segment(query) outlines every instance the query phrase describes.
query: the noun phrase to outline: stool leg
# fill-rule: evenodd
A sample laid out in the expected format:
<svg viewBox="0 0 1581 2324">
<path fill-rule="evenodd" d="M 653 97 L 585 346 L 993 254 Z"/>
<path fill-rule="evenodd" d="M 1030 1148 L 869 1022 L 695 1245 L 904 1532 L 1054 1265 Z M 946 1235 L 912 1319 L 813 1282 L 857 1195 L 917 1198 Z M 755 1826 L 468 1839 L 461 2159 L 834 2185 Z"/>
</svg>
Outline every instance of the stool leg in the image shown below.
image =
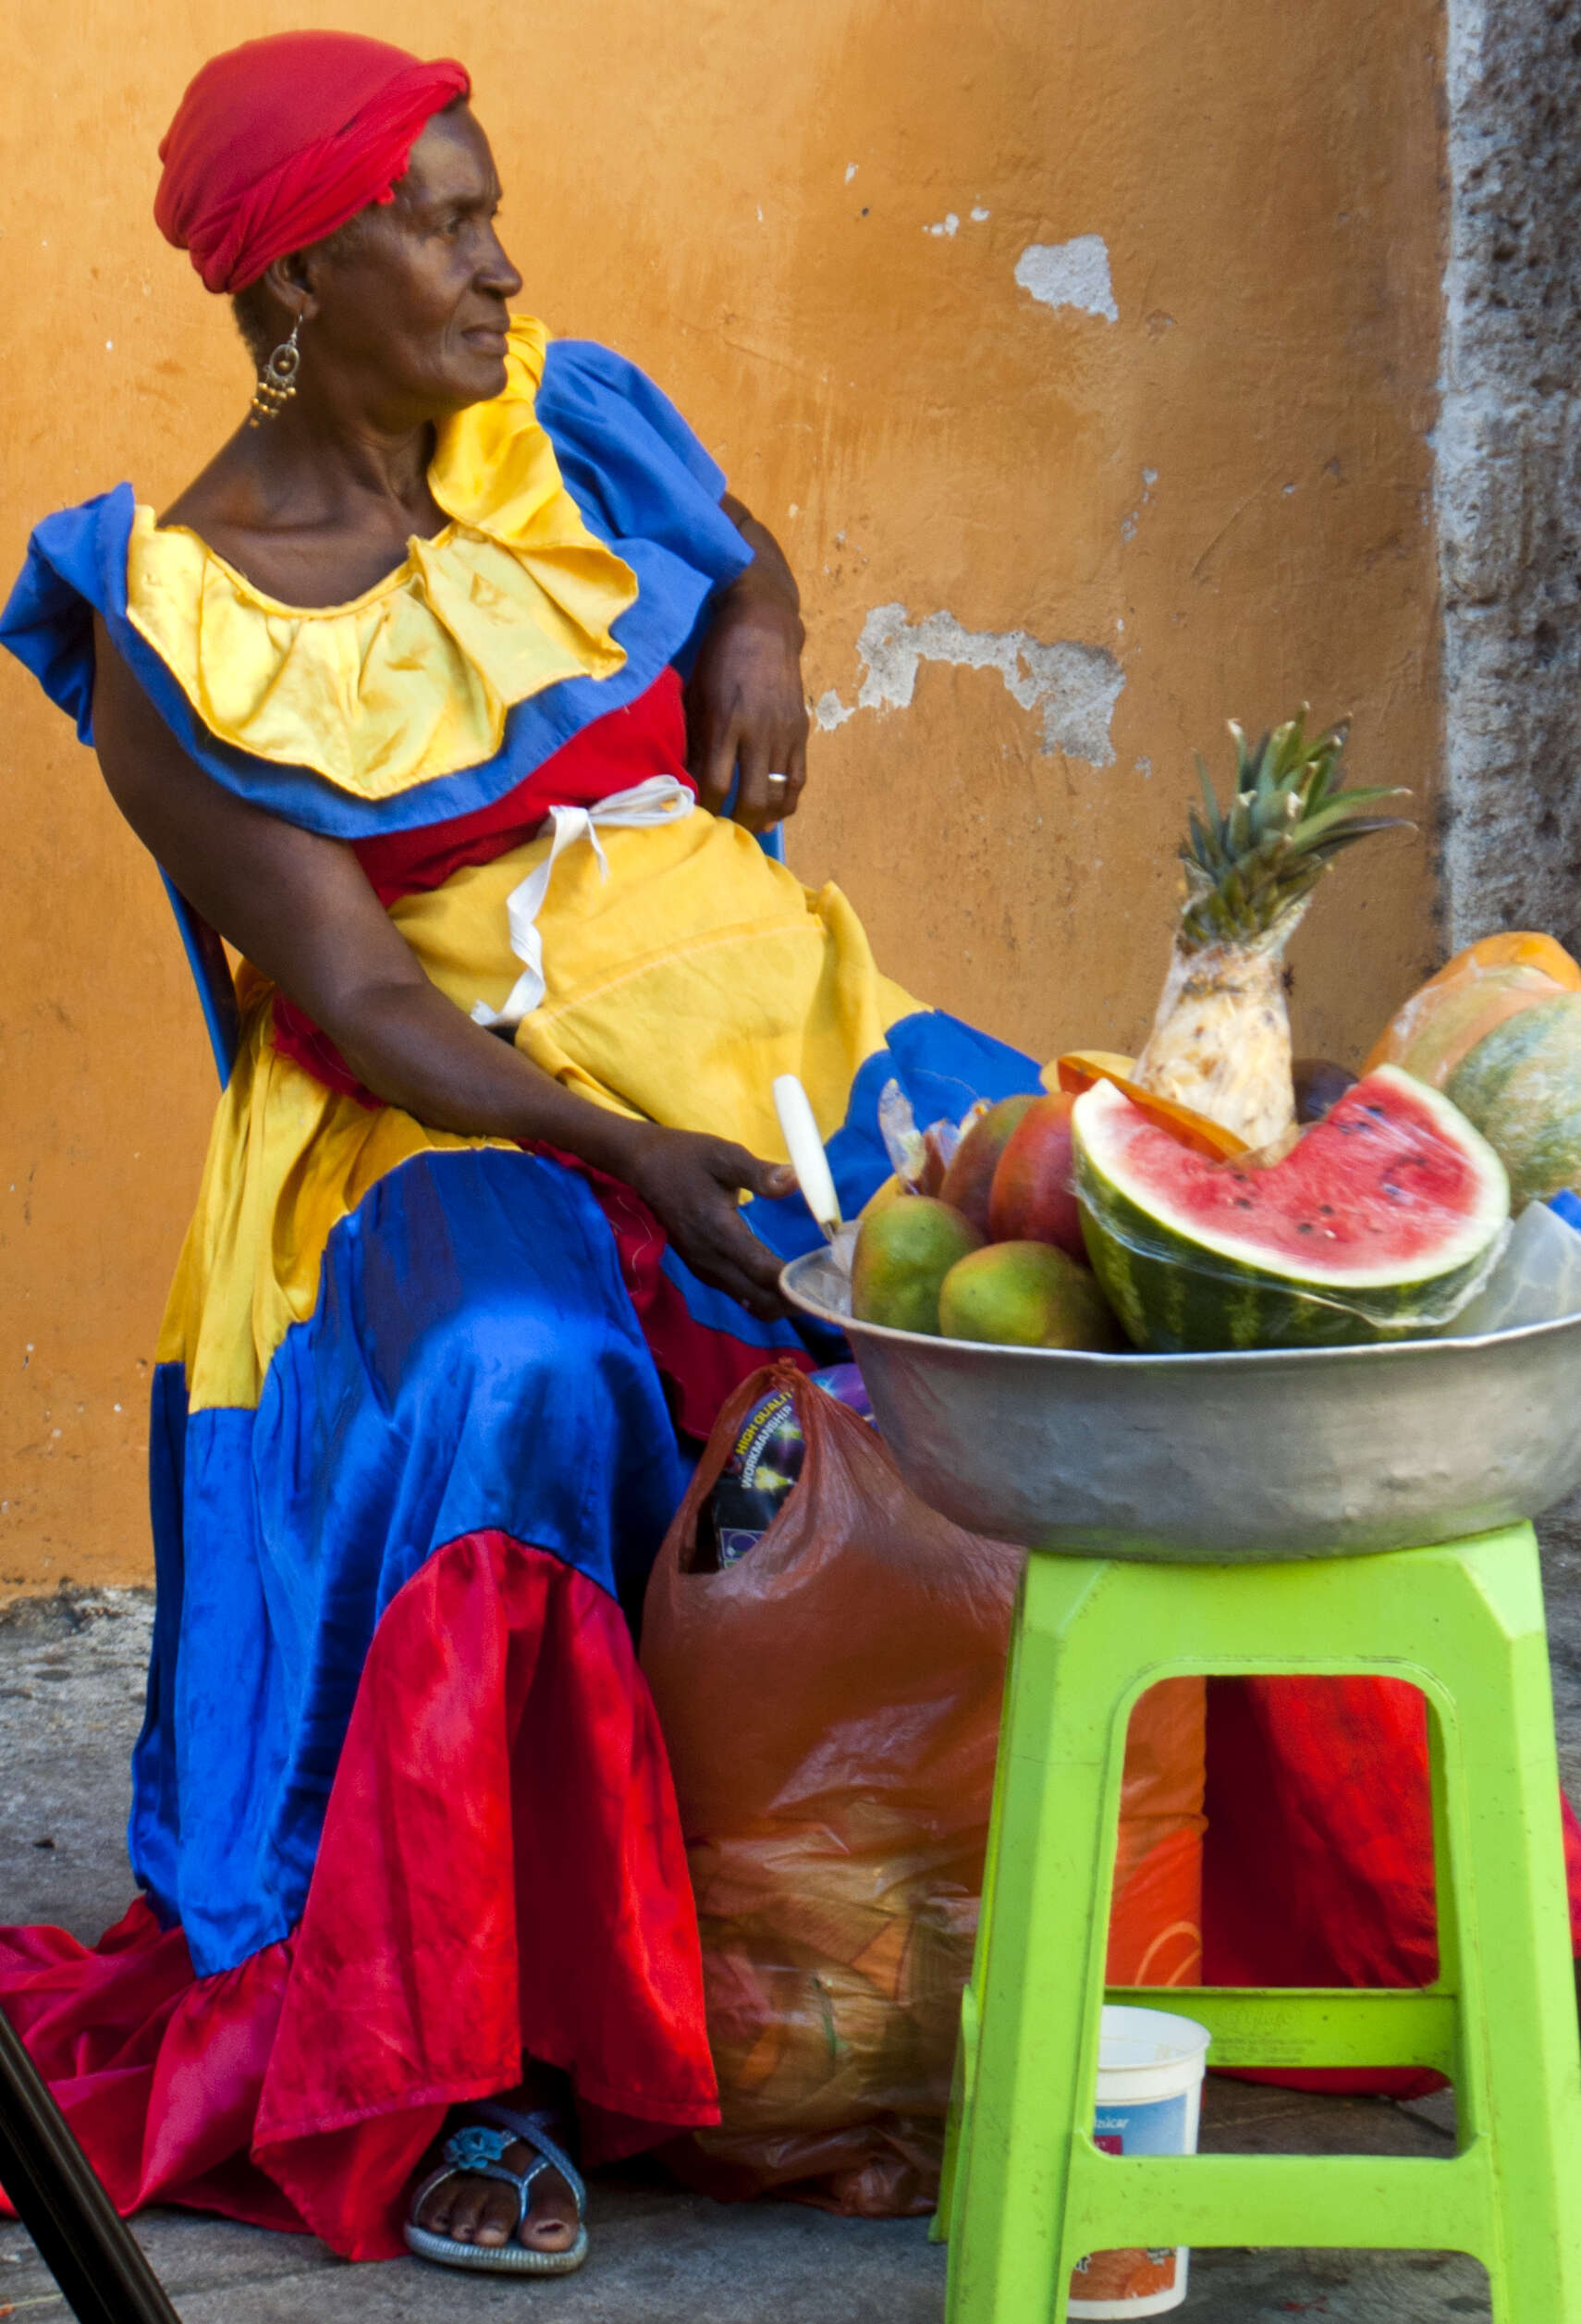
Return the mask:
<svg viewBox="0 0 1581 2324">
<path fill-rule="evenodd" d="M 1581 2324 L 1581 2069 L 1558 1801 L 1558 1775 L 1539 1567 L 1529 1527 L 1443 1553 L 1420 1553 L 1419 1585 L 1436 1599 L 1433 1666 L 1453 1708 L 1428 1694 L 1441 1833 L 1449 1862 L 1440 1861 L 1441 1977 L 1459 1986 L 1457 2090 L 1460 2146 L 1491 2139 L 1499 2248 L 1489 2263 L 1495 2324 Z"/>
<path fill-rule="evenodd" d="M 1091 2125 L 1126 1721 L 1121 1705 L 1131 1669 L 1116 1670 L 1084 1621 L 1119 1569 L 1095 1561 L 1032 1556 L 1022 1583 L 1006 1699 L 989 1874 L 993 1910 L 985 1916 L 974 1983 L 980 2006 L 975 2067 L 954 2143 L 948 2316 L 951 2324 L 1064 2324 L 1069 2268 L 1079 2253 L 1065 2254 L 1065 2191 L 1073 2124 Z"/>
<path fill-rule="evenodd" d="M 1018 1590 L 1006 1665 L 999 1747 L 997 1754 L 972 1974 L 962 1994 L 937 2208 L 929 2230 L 929 2241 L 944 2242 L 951 2232 L 962 2182 L 958 2167 L 962 2127 L 973 2087 L 977 2041 L 977 1999 L 984 1987 L 987 1947 L 993 1914 L 993 1901 L 1009 1753 L 1005 1746 L 1011 1728 L 1020 1659 L 1021 1612 L 1025 1588 L 1024 1571 Z"/>
</svg>

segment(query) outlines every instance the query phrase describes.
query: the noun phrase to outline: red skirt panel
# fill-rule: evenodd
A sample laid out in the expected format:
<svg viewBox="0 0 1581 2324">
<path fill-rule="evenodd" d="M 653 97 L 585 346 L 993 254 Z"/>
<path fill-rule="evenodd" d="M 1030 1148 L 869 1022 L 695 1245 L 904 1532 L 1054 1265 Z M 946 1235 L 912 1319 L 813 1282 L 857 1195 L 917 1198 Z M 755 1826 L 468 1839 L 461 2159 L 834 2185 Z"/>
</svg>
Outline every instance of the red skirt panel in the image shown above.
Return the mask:
<svg viewBox="0 0 1581 2324">
<path fill-rule="evenodd" d="M 59 1929 L 0 1930 L 0 1999 L 122 2212 L 156 2201 L 205 2208 L 265 2227 L 313 2232 L 349 2259 L 398 2255 L 406 2184 L 454 2101 L 496 2093 L 518 2081 L 524 2053 L 570 2074 L 590 2163 L 639 2150 L 672 2130 L 718 2120 L 703 2009 L 698 1937 L 673 1792 L 656 1714 L 618 1606 L 583 1575 L 497 1532 L 482 1532 L 438 1551 L 389 1605 L 369 1654 L 332 1791 L 305 1913 L 295 1934 L 229 1971 L 195 1980 L 180 1930 L 162 1933 L 143 1900 L 91 1951 Z"/>
<path fill-rule="evenodd" d="M 1398 1987 L 1428 1985 L 1437 1976 L 1436 1906 L 1426 1703 L 1419 1691 L 1403 1680 L 1357 1677 L 1218 1679 L 1209 1683 L 1203 1922 L 1204 1983 L 1259 1986 Z M 1296 2087 L 1414 2096 L 1442 2085 L 1437 2073 L 1408 2069 L 1258 2072 L 1254 2078 Z M 1581 1826 L 1564 1794 L 1560 1794 L 1573 1950 L 1581 1954 Z"/>
</svg>

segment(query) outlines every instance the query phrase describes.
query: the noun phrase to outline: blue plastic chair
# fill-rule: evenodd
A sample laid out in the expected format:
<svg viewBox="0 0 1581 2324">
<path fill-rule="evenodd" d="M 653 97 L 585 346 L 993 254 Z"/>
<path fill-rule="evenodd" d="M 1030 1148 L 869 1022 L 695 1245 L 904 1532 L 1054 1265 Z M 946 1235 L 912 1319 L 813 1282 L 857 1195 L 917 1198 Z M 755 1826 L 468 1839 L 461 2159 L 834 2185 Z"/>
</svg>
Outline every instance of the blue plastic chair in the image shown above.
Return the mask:
<svg viewBox="0 0 1581 2324">
<path fill-rule="evenodd" d="M 162 874 L 197 990 L 221 1086 L 227 1086 L 236 1059 L 239 1039 L 239 1017 L 234 983 L 222 940 L 181 893 L 166 875 Z M 774 861 L 785 862 L 783 826 L 776 826 L 759 835 L 760 845 Z"/>
</svg>

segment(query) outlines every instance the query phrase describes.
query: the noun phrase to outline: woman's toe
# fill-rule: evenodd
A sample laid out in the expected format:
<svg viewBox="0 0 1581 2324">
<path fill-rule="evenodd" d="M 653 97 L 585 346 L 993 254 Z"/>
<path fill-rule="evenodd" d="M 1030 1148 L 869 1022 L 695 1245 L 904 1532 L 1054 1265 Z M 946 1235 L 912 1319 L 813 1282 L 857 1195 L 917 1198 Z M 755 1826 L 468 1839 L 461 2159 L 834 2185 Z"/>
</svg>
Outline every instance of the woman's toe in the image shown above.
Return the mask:
<svg viewBox="0 0 1581 2324">
<path fill-rule="evenodd" d="M 451 2207 L 450 2237 L 459 2243 L 471 2244 L 483 2240 L 480 2232 L 487 2207 L 489 2189 L 487 2181 L 462 2180 Z"/>
<path fill-rule="evenodd" d="M 533 2193 L 537 2197 L 520 2231 L 521 2243 L 545 2253 L 558 2253 L 569 2249 L 576 2236 L 575 2201 L 570 2190 L 558 2172 L 545 2172 Z"/>
<path fill-rule="evenodd" d="M 426 2232 L 443 2236 L 452 2233 L 450 2192 L 454 2183 L 450 2182 L 435 2190 L 418 2210 L 416 2223 Z"/>
<path fill-rule="evenodd" d="M 515 2227 L 517 2215 L 516 2201 L 511 2192 L 491 2183 L 488 2188 L 476 2232 L 476 2242 L 481 2245 L 496 2247 L 505 2244 Z"/>
</svg>

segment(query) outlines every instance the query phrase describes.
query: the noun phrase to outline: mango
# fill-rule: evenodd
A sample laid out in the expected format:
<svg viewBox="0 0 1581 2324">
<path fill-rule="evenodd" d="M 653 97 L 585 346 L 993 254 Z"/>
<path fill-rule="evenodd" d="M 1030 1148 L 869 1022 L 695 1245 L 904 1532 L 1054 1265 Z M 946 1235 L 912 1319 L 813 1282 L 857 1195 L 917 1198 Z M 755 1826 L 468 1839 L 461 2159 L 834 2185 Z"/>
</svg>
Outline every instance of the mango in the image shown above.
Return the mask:
<svg viewBox="0 0 1581 2324">
<path fill-rule="evenodd" d="M 938 1334 L 939 1285 L 959 1260 L 982 1247 L 983 1236 L 959 1211 L 938 1198 L 917 1195 L 893 1200 L 883 1209 L 864 1214 L 859 1227 L 852 1264 L 852 1313 L 857 1319 L 903 1330 Z"/>
<path fill-rule="evenodd" d="M 859 1216 L 864 1218 L 876 1214 L 904 1196 L 907 1190 L 899 1174 L 893 1174 L 879 1185 L 864 1207 Z"/>
<path fill-rule="evenodd" d="M 1036 1100 L 1032 1094 L 1011 1096 L 996 1102 L 967 1132 L 947 1170 L 938 1194 L 963 1213 L 985 1237 L 990 1233 L 989 1206 L 993 1180 L 1007 1140 Z"/>
<path fill-rule="evenodd" d="M 1040 1097 L 1031 1104 L 1008 1137 L 993 1179 L 989 1209 L 989 1233 L 993 1242 L 1031 1240 L 1057 1246 L 1080 1261 L 1085 1257 L 1077 1205 L 1072 1184 L 1073 1172 L 1071 1119 L 1076 1098 L 1063 1090 Z"/>
<path fill-rule="evenodd" d="M 991 1244 L 959 1260 L 945 1277 L 938 1297 L 939 1329 L 944 1336 L 1000 1345 L 1104 1351 L 1118 1350 L 1125 1342 L 1094 1274 L 1054 1245 L 1042 1241 L 1018 1240 Z"/>
</svg>

